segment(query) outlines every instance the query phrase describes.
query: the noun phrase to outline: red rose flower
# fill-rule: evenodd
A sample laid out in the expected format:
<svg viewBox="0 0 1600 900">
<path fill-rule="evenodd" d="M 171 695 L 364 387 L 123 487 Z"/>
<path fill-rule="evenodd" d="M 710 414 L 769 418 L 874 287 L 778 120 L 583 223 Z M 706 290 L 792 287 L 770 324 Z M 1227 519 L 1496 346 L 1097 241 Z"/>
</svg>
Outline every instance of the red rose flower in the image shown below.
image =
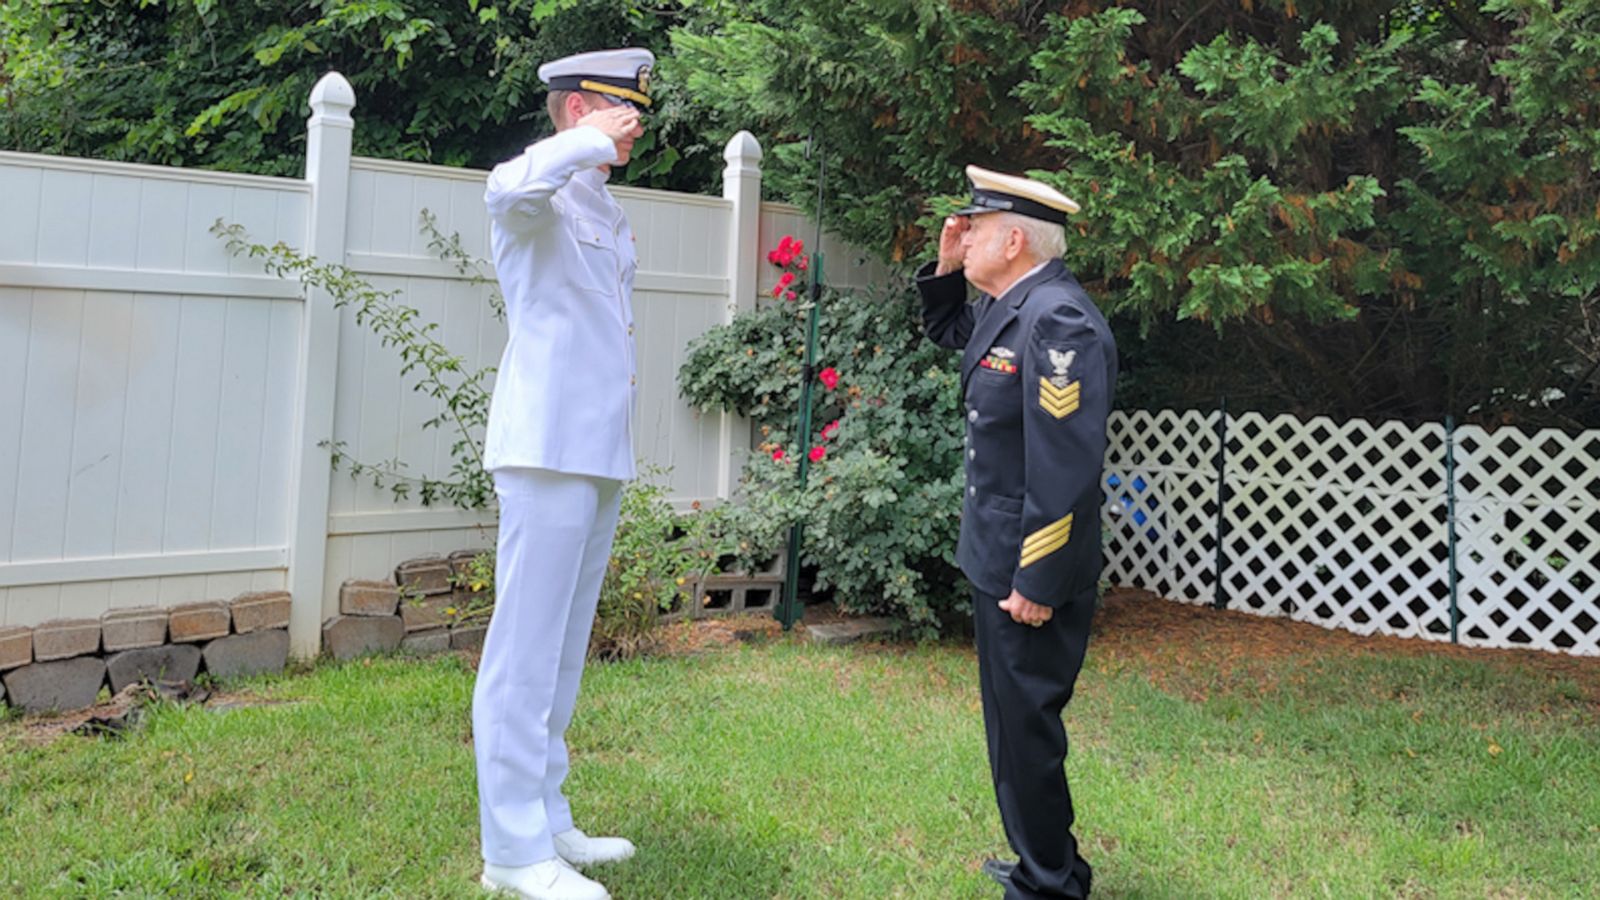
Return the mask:
<svg viewBox="0 0 1600 900">
<path fill-rule="evenodd" d="M 792 272 L 786 272 L 780 277 L 780 286 L 787 287 L 795 281 L 796 275 Z"/>
<path fill-rule="evenodd" d="M 809 459 L 813 462 L 820 462 L 824 457 L 826 453 L 826 448 L 819 445 L 812 448 L 809 452 Z"/>
<path fill-rule="evenodd" d="M 772 460 L 781 462 L 784 458 L 784 452 L 781 447 L 773 450 L 771 456 Z"/>
<path fill-rule="evenodd" d="M 767 254 L 767 259 L 771 264 L 781 267 L 788 267 L 791 263 L 798 250 L 794 248 L 793 236 L 785 235 L 775 249 Z"/>
<path fill-rule="evenodd" d="M 828 390 L 832 390 L 837 386 L 839 379 L 839 373 L 832 367 L 826 367 L 819 373 L 818 378 Z"/>
<path fill-rule="evenodd" d="M 798 295 L 793 291 L 787 291 L 784 298 L 788 301 L 794 301 Z"/>
<path fill-rule="evenodd" d="M 829 440 L 836 436 L 840 428 L 840 421 L 834 420 L 823 428 L 820 433 L 821 437 L 824 441 Z"/>
</svg>

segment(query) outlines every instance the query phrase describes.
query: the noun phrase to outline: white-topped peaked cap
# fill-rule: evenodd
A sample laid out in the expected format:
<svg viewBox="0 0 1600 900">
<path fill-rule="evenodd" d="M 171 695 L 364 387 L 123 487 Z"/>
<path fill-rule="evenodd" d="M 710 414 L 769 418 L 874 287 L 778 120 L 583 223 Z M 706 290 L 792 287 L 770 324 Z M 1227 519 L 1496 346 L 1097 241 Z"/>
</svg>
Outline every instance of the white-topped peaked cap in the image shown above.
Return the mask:
<svg viewBox="0 0 1600 900">
<path fill-rule="evenodd" d="M 973 165 L 968 165 L 965 171 L 973 187 L 973 198 L 970 205 L 958 211 L 956 215 L 969 215 L 991 212 L 1011 212 L 1057 224 L 1065 224 L 1067 216 L 1081 211 L 1079 204 L 1053 188 L 1037 180 L 995 172 Z"/>
<path fill-rule="evenodd" d="M 656 58 L 648 49 L 623 48 L 581 53 L 543 64 L 538 69 L 538 77 L 553 90 L 590 91 L 618 98 L 637 107 L 649 107 L 652 102 L 649 95 L 650 74 Z"/>
</svg>

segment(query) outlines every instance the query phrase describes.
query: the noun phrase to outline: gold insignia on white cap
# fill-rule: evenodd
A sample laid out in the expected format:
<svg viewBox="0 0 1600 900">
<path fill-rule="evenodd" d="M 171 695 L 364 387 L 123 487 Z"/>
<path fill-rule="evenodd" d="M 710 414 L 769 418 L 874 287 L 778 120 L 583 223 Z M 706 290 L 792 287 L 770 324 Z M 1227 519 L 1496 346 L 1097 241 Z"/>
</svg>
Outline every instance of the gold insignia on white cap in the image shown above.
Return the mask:
<svg viewBox="0 0 1600 900">
<path fill-rule="evenodd" d="M 1081 211 L 1079 204 L 1050 186 L 1034 179 L 995 172 L 973 165 L 968 165 L 965 171 L 973 187 L 973 199 L 969 206 L 957 212 L 957 215 L 969 215 L 991 212 L 1011 212 L 1058 224 L 1064 224 L 1067 216 Z"/>
<path fill-rule="evenodd" d="M 655 62 L 654 55 L 648 50 L 637 47 L 581 53 L 543 64 L 538 69 L 538 77 L 553 90 L 583 90 L 608 95 L 641 107 L 648 107 L 652 103 L 649 93 L 651 72 Z"/>
</svg>

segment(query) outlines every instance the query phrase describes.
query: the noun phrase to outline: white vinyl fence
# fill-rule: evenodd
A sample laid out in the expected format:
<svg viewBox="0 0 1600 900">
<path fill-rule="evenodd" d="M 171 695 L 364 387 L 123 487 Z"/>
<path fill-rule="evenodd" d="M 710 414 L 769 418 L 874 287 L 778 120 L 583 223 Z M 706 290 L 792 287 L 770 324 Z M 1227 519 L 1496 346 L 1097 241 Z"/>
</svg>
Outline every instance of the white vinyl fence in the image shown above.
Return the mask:
<svg viewBox="0 0 1600 900">
<path fill-rule="evenodd" d="M 209 228 L 218 220 L 243 226 L 253 242 L 289 246 L 350 267 L 439 325 L 439 338 L 473 367 L 496 364 L 505 336 L 482 286 L 430 251 L 420 220 L 425 210 L 474 257 L 488 257 L 488 223 L 482 200 L 484 172 L 351 157 L 354 93 L 336 73 L 323 79 L 312 94 L 305 179 L 281 179 L 0 152 L 0 625 L 99 615 L 107 609 L 220 599 L 251 590 L 290 590 L 294 599 L 291 635 L 294 654 L 313 654 L 344 579 L 382 577 L 403 559 L 489 543 L 492 516 L 419 506 L 330 471 L 328 441 L 364 462 L 401 458 L 415 474 L 446 475 L 452 434 L 420 426 L 438 410 L 399 376 L 399 358 L 323 294 L 264 274 L 257 262 L 230 257 Z M 639 455 L 645 464 L 667 468 L 671 496 L 682 505 L 728 497 L 749 444 L 748 424 L 729 416 L 699 414 L 679 399 L 674 379 L 688 341 L 753 302 L 772 281 L 763 255 L 784 233 L 811 234 L 795 208 L 760 202 L 760 146 L 743 132 L 728 144 L 722 197 L 616 188 L 638 239 L 640 265 L 634 298 L 641 378 Z M 854 287 L 882 279 L 885 271 L 829 239 L 829 281 Z"/>
<path fill-rule="evenodd" d="M 1107 575 L 1114 584 L 1145 588 L 1171 599 L 1311 622 L 1331 628 L 1500 648 L 1520 647 L 1600 656 L 1600 431 L 1566 432 L 1428 426 L 1212 413 L 1131 411 L 1113 413 L 1106 473 Z"/>
</svg>

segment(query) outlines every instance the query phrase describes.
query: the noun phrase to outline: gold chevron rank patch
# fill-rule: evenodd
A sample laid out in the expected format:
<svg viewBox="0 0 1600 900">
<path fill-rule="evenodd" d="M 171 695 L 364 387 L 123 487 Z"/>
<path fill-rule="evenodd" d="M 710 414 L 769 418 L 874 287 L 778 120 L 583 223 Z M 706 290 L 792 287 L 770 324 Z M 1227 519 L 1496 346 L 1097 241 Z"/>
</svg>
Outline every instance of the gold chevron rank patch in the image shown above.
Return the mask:
<svg viewBox="0 0 1600 900">
<path fill-rule="evenodd" d="M 1070 539 L 1073 519 L 1073 513 L 1068 515 L 1030 534 L 1023 542 L 1019 567 L 1026 567 L 1048 556 L 1063 547 Z"/>
<path fill-rule="evenodd" d="M 1056 386 L 1049 377 L 1040 377 L 1039 402 L 1042 409 L 1057 419 L 1062 419 L 1077 411 L 1080 405 L 1081 381 L 1073 381 L 1062 386 Z"/>
</svg>

